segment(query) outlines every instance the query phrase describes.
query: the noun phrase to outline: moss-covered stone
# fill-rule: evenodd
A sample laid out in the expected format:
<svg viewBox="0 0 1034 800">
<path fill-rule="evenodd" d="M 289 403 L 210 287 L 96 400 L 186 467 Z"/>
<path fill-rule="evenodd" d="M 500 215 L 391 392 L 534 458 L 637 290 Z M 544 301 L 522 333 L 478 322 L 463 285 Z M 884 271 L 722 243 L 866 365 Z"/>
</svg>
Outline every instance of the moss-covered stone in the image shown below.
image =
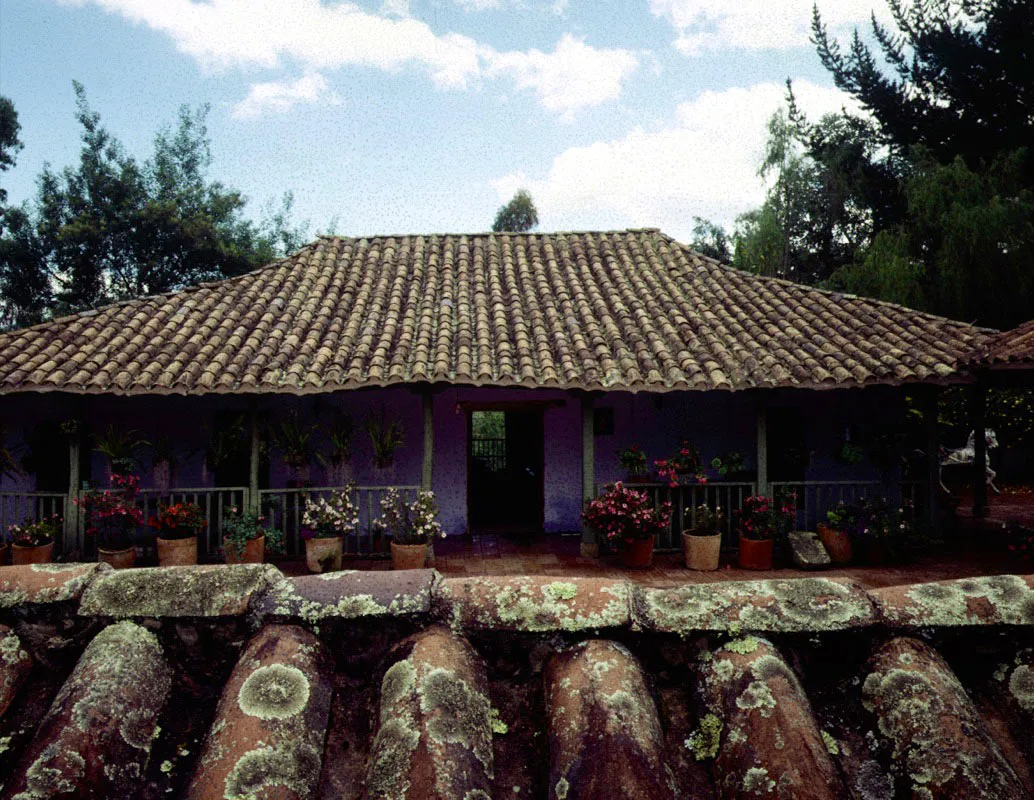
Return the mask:
<svg viewBox="0 0 1034 800">
<path fill-rule="evenodd" d="M 686 747 L 691 750 L 696 760 L 700 761 L 715 758 L 719 751 L 720 742 L 723 725 L 722 720 L 714 714 L 706 714 L 700 721 L 699 727 L 692 733 L 685 743 Z"/>
<path fill-rule="evenodd" d="M 1016 775 L 1003 756 L 963 688 L 941 657 L 927 645 L 914 639 L 898 638 L 888 642 L 874 652 L 862 687 L 864 706 L 876 716 L 878 734 L 887 742 L 896 776 L 915 793 L 920 790 L 934 798 L 956 798 L 960 800 L 993 797 L 1003 800 L 1018 800 L 1026 795 Z M 906 651 L 913 657 L 905 662 L 899 656 Z"/>
<path fill-rule="evenodd" d="M 78 601 L 85 589 L 95 577 L 112 571 L 109 565 L 93 563 L 69 563 L 0 567 L 0 610 L 34 604 L 49 604 Z"/>
<path fill-rule="evenodd" d="M 1034 576 L 998 575 L 880 589 L 871 592 L 881 619 L 888 626 L 906 629 L 933 627 L 953 627 L 983 625 L 1034 625 Z"/>
<path fill-rule="evenodd" d="M 872 605 L 864 591 L 856 585 L 825 578 L 796 579 L 734 582 L 715 584 L 693 584 L 671 589 L 635 588 L 633 625 L 642 630 L 681 633 L 700 631 L 719 631 L 737 634 L 741 631 L 768 632 L 822 632 L 862 627 L 872 624 L 874 617 Z"/>
<path fill-rule="evenodd" d="M 241 564 L 182 567 L 166 567 L 111 571 L 94 580 L 84 594 L 79 609 L 80 615 L 120 618 L 141 617 L 216 617 L 242 615 L 247 611 L 252 594 L 282 579 L 280 572 L 270 565 Z"/>
</svg>

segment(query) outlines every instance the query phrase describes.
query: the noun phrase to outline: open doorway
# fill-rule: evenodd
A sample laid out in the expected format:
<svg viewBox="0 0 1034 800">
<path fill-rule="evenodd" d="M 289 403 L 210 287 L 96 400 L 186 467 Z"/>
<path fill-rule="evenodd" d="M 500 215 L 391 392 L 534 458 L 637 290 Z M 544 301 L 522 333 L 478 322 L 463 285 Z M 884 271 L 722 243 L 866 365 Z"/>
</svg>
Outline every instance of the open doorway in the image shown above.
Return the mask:
<svg viewBox="0 0 1034 800">
<path fill-rule="evenodd" d="M 504 533 L 529 534 L 541 533 L 543 529 L 544 483 L 543 410 L 484 409 L 468 411 L 468 525 L 473 533 Z"/>
</svg>

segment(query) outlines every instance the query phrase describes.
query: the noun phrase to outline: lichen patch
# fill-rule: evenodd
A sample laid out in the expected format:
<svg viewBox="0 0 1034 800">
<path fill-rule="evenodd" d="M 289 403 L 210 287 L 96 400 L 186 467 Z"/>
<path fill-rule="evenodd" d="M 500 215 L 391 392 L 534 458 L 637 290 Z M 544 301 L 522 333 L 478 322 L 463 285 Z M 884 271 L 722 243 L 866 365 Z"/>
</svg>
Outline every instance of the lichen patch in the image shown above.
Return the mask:
<svg viewBox="0 0 1034 800">
<path fill-rule="evenodd" d="M 243 713 L 265 720 L 283 719 L 295 716 L 303 711 L 307 706 L 310 694 L 309 682 L 304 673 L 296 667 L 282 664 L 270 664 L 256 669 L 243 683 L 238 693 L 238 705 Z"/>
</svg>

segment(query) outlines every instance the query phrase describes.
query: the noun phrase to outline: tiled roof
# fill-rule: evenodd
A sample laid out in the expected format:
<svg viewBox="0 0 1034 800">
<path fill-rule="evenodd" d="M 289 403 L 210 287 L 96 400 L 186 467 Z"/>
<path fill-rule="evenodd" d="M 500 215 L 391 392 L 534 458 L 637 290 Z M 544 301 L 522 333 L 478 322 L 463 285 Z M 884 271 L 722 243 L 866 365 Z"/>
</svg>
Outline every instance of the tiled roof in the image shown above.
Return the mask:
<svg viewBox="0 0 1034 800">
<path fill-rule="evenodd" d="M 828 388 L 953 380 L 957 363 L 984 342 L 988 331 L 890 304 L 751 275 L 709 260 L 654 229 L 601 233 L 495 234 L 323 238 L 285 259 L 245 275 L 168 294 L 125 302 L 0 335 L 0 393 L 53 390 L 111 394 L 308 393 L 415 382 L 636 391 L 743 389 L 758 387 Z"/>
<path fill-rule="evenodd" d="M 942 800 L 1028 800 L 1034 784 L 1034 576 L 999 575 L 868 590 L 850 581 L 827 577 L 734 581 L 659 589 L 631 582 L 571 577 L 468 576 L 446 579 L 432 570 L 339 572 L 288 579 L 270 564 L 111 571 L 105 564 L 0 566 L 0 798 L 70 797 L 211 800 L 258 797 L 471 800 L 548 797 L 552 800 L 658 800 L 767 797 L 824 800 L 921 797 Z M 146 589 L 160 573 L 162 592 Z"/>
<path fill-rule="evenodd" d="M 1003 369 L 1034 366 L 1034 319 L 1015 328 L 997 335 L 989 339 L 979 351 L 976 361 L 980 365 Z"/>
</svg>

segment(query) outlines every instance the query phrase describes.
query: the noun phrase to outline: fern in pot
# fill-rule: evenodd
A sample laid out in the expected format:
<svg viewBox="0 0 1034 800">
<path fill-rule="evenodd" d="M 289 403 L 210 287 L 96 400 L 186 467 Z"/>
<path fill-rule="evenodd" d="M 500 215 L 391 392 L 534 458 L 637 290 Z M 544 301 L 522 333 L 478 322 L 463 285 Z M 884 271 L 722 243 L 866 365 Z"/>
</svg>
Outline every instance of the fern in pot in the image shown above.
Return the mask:
<svg viewBox="0 0 1034 800">
<path fill-rule="evenodd" d="M 386 423 L 382 415 L 380 421 L 371 416 L 367 421 L 366 429 L 371 441 L 373 457 L 373 465 L 377 478 L 377 482 L 381 485 L 386 486 L 393 482 L 395 477 L 395 453 L 402 445 L 404 440 L 403 427 L 400 421 Z"/>
</svg>

